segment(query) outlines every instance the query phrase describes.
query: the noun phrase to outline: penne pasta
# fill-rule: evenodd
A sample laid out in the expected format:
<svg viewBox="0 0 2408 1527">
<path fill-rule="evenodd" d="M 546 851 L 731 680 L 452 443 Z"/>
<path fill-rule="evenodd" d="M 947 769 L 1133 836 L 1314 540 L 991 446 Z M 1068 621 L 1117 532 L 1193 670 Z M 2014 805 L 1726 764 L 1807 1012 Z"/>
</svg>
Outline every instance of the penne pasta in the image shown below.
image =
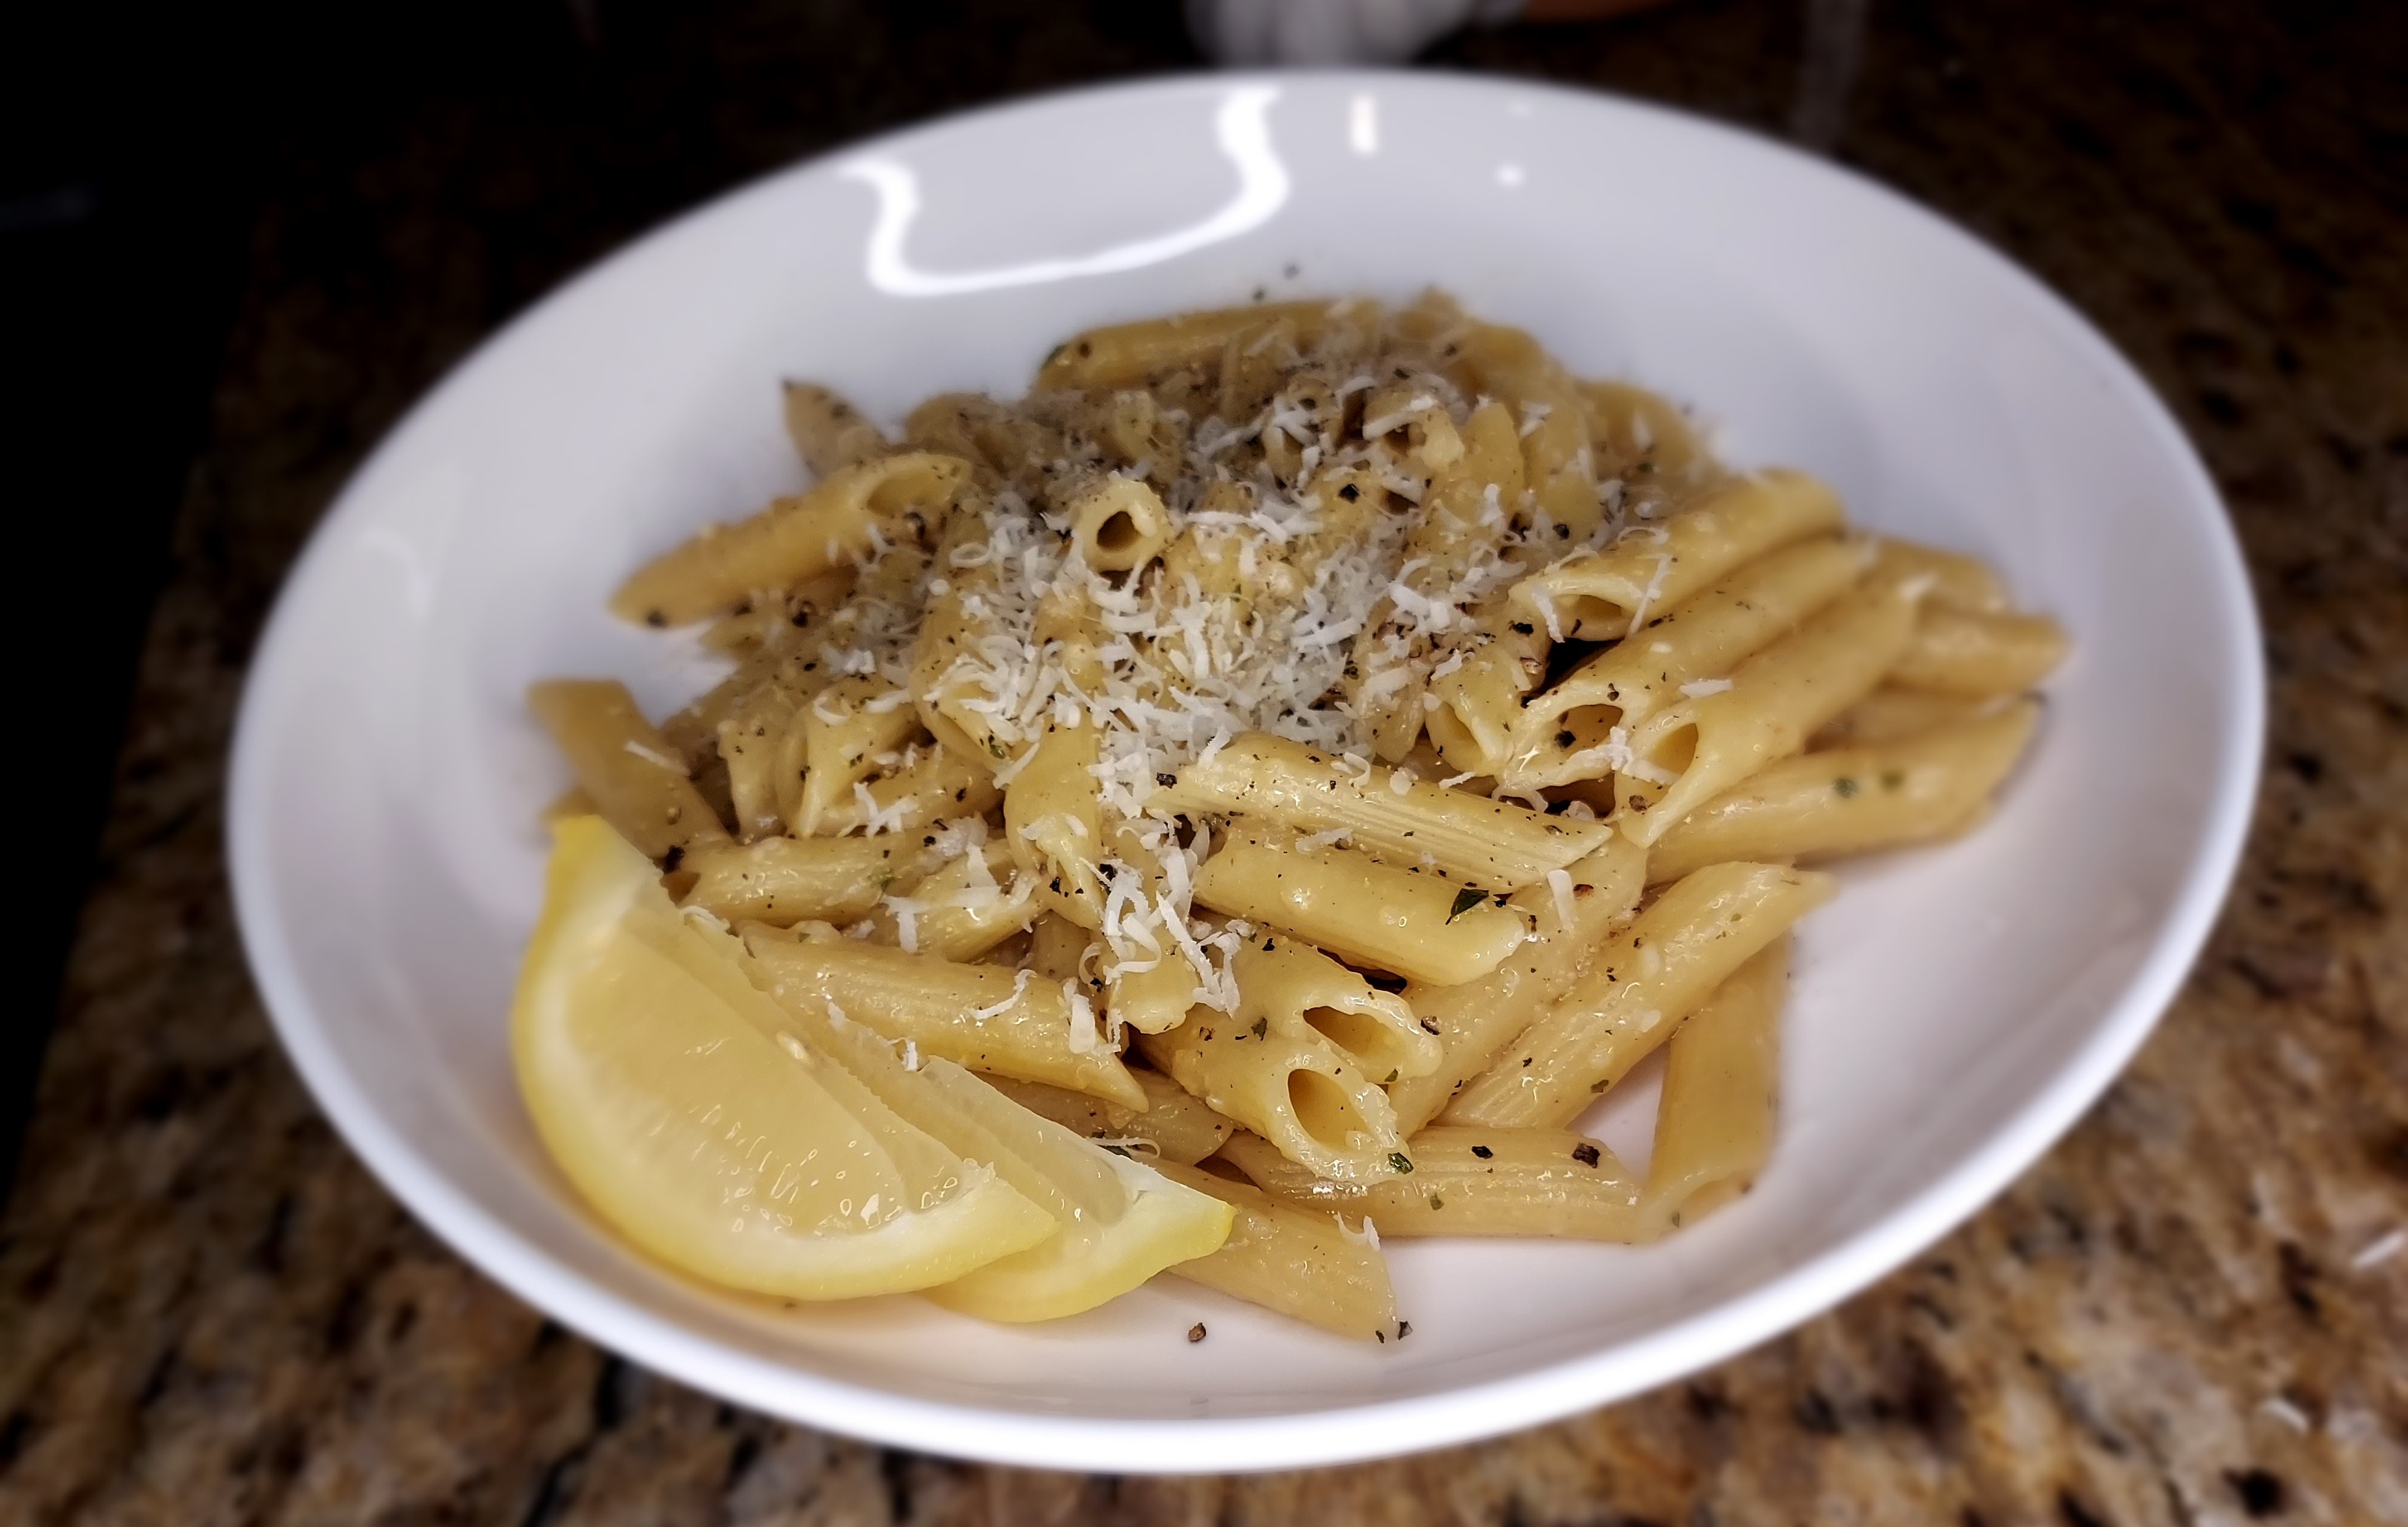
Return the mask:
<svg viewBox="0 0 2408 1527">
<path fill-rule="evenodd" d="M 1466 1083 L 1484 1070 L 1527 1025 L 1531 1015 L 1555 1001 L 1612 933 L 1634 915 L 1643 886 L 1649 853 L 1617 835 L 1602 849 L 1562 872 L 1570 906 L 1568 918 L 1552 884 L 1536 886 L 1516 896 L 1534 924 L 1533 936 L 1493 972 L 1471 982 L 1444 986 L 1410 983 L 1402 995 L 1424 1028 L 1434 1032 L 1443 1052 L 1440 1062 L 1432 1072 L 1391 1084 L 1387 1091 L 1401 1132 L 1412 1134 L 1440 1114 Z"/>
<path fill-rule="evenodd" d="M 1002 794 L 987 771 L 961 755 L 941 749 L 916 752 L 907 749 L 894 771 L 854 785 L 851 800 L 833 805 L 822 814 L 817 827 L 822 834 L 837 835 L 859 831 L 875 834 L 918 832 L 941 820 L 982 814 L 999 803 Z"/>
<path fill-rule="evenodd" d="M 1683 1019 L 1740 965 L 1833 894 L 1829 876 L 1769 865 L 1727 863 L 1712 866 L 1673 884 L 1624 933 L 1600 949 L 1558 999 L 1459 1094 L 1439 1119 L 1444 1124 L 1562 1127 L 1672 1035 Z"/>
<path fill-rule="evenodd" d="M 1972 721 L 1995 713 L 2012 701 L 2005 697 L 1963 698 L 1884 685 L 1870 693 L 1816 731 L 1808 742 L 1811 750 L 1878 744 L 1901 740 L 1937 727 Z"/>
<path fill-rule="evenodd" d="M 872 940 L 952 961 L 972 961 L 1027 928 L 1039 911 L 1027 879 L 1014 875 L 1014 867 L 999 844 L 986 843 L 975 847 L 915 884 L 897 887 L 882 897 L 867 920 Z M 875 843 L 878 839 L 836 841 Z"/>
<path fill-rule="evenodd" d="M 1649 621 L 1643 629 L 1590 658 L 1521 709 L 1499 760 L 1499 777 L 1510 785 L 1525 789 L 1569 785 L 1627 765 L 1631 729 L 1656 713 L 1691 695 L 1728 687 L 1734 668 L 1842 597 L 1867 566 L 1864 550 L 1834 537 L 1815 538 L 1747 562 L 1698 594 Z"/>
<path fill-rule="evenodd" d="M 1676 499 L 1725 474 L 1701 436 L 1683 411 L 1666 398 L 1627 382 L 1586 382 L 1576 384 L 1587 414 L 1589 440 L 1598 454 L 1599 472 L 1621 483 L 1643 513 L 1651 500 Z"/>
<path fill-rule="evenodd" d="M 1604 1145 L 1568 1130 L 1438 1126 L 1422 1130 L 1411 1140 L 1412 1174 L 1361 1183 L 1333 1181 L 1312 1175 L 1251 1134 L 1234 1134 L 1221 1154 L 1274 1200 L 1301 1208 L 1315 1208 L 1369 1218 L 1383 1237 L 1471 1236 L 1556 1237 L 1626 1243 L 1652 1240 L 1661 1232 L 1639 1179 Z"/>
<path fill-rule="evenodd" d="M 728 922 L 758 922 L 783 929 L 803 920 L 851 921 L 869 914 L 893 886 L 913 883 L 937 866 L 939 856 L 925 838 L 886 835 L 876 838 L 768 838 L 742 845 L 724 841 L 689 849 L 681 865 L 697 878 L 682 899 L 684 905 L 700 908 Z"/>
<path fill-rule="evenodd" d="M 1975 557 L 1899 539 L 1879 537 L 1875 576 L 1898 581 L 1919 580 L 1925 583 L 1924 609 L 1941 609 L 1985 614 L 2004 612 L 2010 606 L 2005 587 L 1994 570 Z"/>
<path fill-rule="evenodd" d="M 1668 1058 L 1645 1190 L 1645 1214 L 1667 1230 L 1691 1223 L 1749 1191 L 1770 1154 L 1779 1090 L 1779 1016 L 1786 992 L 1790 938 L 1784 933 L 1740 966 L 1668 1041 Z"/>
<path fill-rule="evenodd" d="M 1163 551 L 1172 538 L 1169 515 L 1155 492 L 1140 480 L 1112 476 L 1073 501 L 1071 508 L 1071 537 L 1084 566 L 1096 571 L 1125 574 L 1142 569 Z"/>
<path fill-rule="evenodd" d="M 999 1091 L 1022 1106 L 1089 1138 L 1128 1151 L 1146 1160 L 1192 1164 L 1214 1154 L 1228 1138 L 1235 1125 L 1161 1073 L 1132 1067 L 1130 1073 L 1146 1094 L 1149 1106 L 1138 1111 L 1086 1094 L 1043 1084 L 996 1076 L 986 1078 Z"/>
<path fill-rule="evenodd" d="M 1181 771 L 1149 800 L 1154 810 L 1226 814 L 1305 836 L 1342 831 L 1345 844 L 1391 865 L 1426 868 L 1479 888 L 1509 890 L 1530 885 L 1586 856 L 1612 839 L 1612 829 L 1599 823 L 1576 821 L 1454 790 L 1404 771 L 1368 765 L 1351 769 L 1344 760 L 1269 734 L 1250 733 Z"/>
<path fill-rule="evenodd" d="M 1049 354 L 1039 371 L 1035 384 L 1045 389 L 1124 388 L 1142 384 L 1159 373 L 1217 358 L 1234 335 L 1283 321 L 1305 329 L 1324 322 L 1331 304 L 1300 302 L 1201 311 L 1088 330 L 1060 344 Z"/>
<path fill-rule="evenodd" d="M 1815 860 L 1949 837 L 1971 819 L 2022 754 L 2038 722 L 2039 704 L 2026 699 L 1983 718 L 1919 732 L 1900 741 L 1803 755 L 1766 769 L 1693 812 L 1665 833 L 1649 851 L 1649 879 L 1674 880 L 1705 866 L 1731 860 Z"/>
<path fill-rule="evenodd" d="M 1729 688 L 1684 700 L 1641 723 L 1629 742 L 1632 759 L 1614 780 L 1627 808 L 1615 815 L 1624 834 L 1649 844 L 1687 814 L 1764 767 L 1802 749 L 1808 737 L 1872 690 L 1904 648 L 1914 625 L 1913 592 L 1890 583 L 1870 583 L 1734 669 Z"/>
<path fill-rule="evenodd" d="M 1225 1015 L 1200 1007 L 1179 1028 L 1138 1040 L 1143 1054 L 1186 1090 L 1319 1174 L 1354 1179 L 1410 1170 L 1383 1084 L 1406 1069 L 1425 1072 L 1437 1064 L 1438 1049 L 1403 1003 L 1313 949 L 1268 939 L 1243 946 L 1230 962 L 1240 994 L 1236 1010 Z"/>
<path fill-rule="evenodd" d="M 875 544 L 882 519 L 891 525 L 908 509 L 934 510 L 950 495 L 965 469 L 959 460 L 926 453 L 908 453 L 846 468 L 802 496 L 779 500 L 749 520 L 713 527 L 646 565 L 614 594 L 610 609 L 624 618 L 654 626 L 679 626 L 724 612 L 758 589 L 786 589 L 863 557 Z"/>
<path fill-rule="evenodd" d="M 1098 867 L 1104 856 L 1102 809 L 1095 773 L 1100 735 L 1093 727 L 1050 725 L 1003 795 L 1005 834 L 1010 852 L 1035 882 L 1039 903 L 1054 914 L 1091 930 L 1102 927 L 1104 891 Z"/>
<path fill-rule="evenodd" d="M 1422 871 L 1397 869 L 1340 847 L 1301 848 L 1297 841 L 1235 832 L 1197 872 L 1194 898 L 1204 907 L 1299 938 L 1362 964 L 1416 980 L 1449 985 L 1472 980 L 1492 971 L 1524 940 L 1526 926 L 1521 916 L 1494 903 L 1489 896 Z"/>
<path fill-rule="evenodd" d="M 1653 613 L 1675 608 L 1743 563 L 1789 543 L 1841 528 L 1843 513 L 1828 487 L 1801 472 L 1774 470 L 1740 478 L 1708 491 L 1659 524 L 1633 526 L 1606 549 L 1573 555 L 1516 583 L 1510 600 L 1518 618 L 1546 630 L 1555 640 L 1616 641 L 1638 632 Z"/>
<path fill-rule="evenodd" d="M 994 967 L 957 963 L 820 932 L 796 936 L 755 928 L 745 933 L 744 944 L 767 979 L 770 994 L 789 1010 L 818 1013 L 833 1009 L 885 1036 L 974 1070 L 1088 1092 L 1133 1110 L 1145 1107 L 1145 1094 L 1098 1031 L 1091 1005 L 1062 985 L 1035 982 Z"/>
<path fill-rule="evenodd" d="M 1887 674 L 1886 682 L 1904 688 L 1973 699 L 2027 691 L 2036 686 L 2063 660 L 2069 646 L 2061 628 L 2046 616 L 1975 612 L 1945 607 L 1926 607 L 1909 641 Z"/>
<path fill-rule="evenodd" d="M 642 715 L 624 685 L 614 682 L 558 680 L 532 685 L 527 703 L 572 767 L 579 788 L 614 829 L 651 858 L 681 859 L 686 853 L 727 843 L 727 830 L 695 786 L 684 763 Z"/>
<path fill-rule="evenodd" d="M 1221 1200 L 1236 1209 L 1236 1220 L 1220 1248 L 1209 1255 L 1172 1265 L 1169 1274 L 1344 1336 L 1383 1340 L 1398 1330 L 1393 1289 L 1377 1244 L 1333 1216 L 1295 1208 L 1271 1199 L 1258 1188 L 1193 1166 L 1166 1162 L 1158 1168 L 1173 1180 Z"/>
<path fill-rule="evenodd" d="M 782 386 L 783 415 L 787 431 L 797 452 L 815 477 L 824 479 L 878 457 L 891 448 L 882 432 L 838 394 L 816 384 L 788 381 Z"/>
</svg>

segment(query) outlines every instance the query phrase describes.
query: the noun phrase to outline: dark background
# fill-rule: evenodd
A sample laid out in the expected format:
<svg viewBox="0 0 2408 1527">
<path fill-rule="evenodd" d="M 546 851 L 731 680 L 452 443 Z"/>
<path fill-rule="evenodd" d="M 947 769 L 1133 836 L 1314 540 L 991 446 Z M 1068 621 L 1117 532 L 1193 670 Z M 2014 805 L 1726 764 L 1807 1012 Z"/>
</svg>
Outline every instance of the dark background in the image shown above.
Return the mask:
<svg viewBox="0 0 2408 1527">
<path fill-rule="evenodd" d="M 2408 1215 L 2408 5 L 2237 0 L 1686 0 L 1617 22 L 1466 34 L 1422 62 L 1616 89 L 1801 141 L 1930 204 L 2039 273 L 2122 346 L 2188 427 L 2233 511 L 2267 627 L 2273 718 L 2266 787 L 2236 893 L 2160 1032 L 2080 1128 L 1970 1224 L 1834 1313 L 1660 1393 L 1479 1448 L 1278 1480 L 1161 1483 L 975 1470 L 768 1422 L 631 1369 L 503 1295 L 411 1222 L 345 1151 L 284 1064 L 244 973 L 221 867 L 222 764 L 242 670 L 283 571 L 349 471 L 445 367 L 570 272 L 700 198 L 807 153 L 935 113 L 1053 87 L 1197 65 L 1173 6 L 1154 0 L 432 0 L 413 5 L 12 7 L 0 17 L 0 496 L 13 540 L 21 741 L 19 977 L 0 1018 L 0 1151 L 36 1099 L 0 1238 L 0 1520 L 1177 1523 L 1358 1520 L 1592 1527 L 1836 1520 L 1973 1524 L 2378 1520 L 2408 1500 L 2408 1257 L 2356 1261 Z"/>
</svg>

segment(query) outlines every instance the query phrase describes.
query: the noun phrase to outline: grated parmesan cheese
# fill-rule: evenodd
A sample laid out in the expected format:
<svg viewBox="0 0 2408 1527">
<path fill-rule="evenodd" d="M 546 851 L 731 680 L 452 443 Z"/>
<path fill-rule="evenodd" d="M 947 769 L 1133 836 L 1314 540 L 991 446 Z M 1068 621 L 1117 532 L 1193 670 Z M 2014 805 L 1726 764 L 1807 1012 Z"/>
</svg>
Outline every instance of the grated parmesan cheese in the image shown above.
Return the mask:
<svg viewBox="0 0 2408 1527">
<path fill-rule="evenodd" d="M 626 752 L 655 766 L 681 776 L 687 776 L 691 773 L 683 760 L 630 738 L 624 741 L 623 746 Z"/>
<path fill-rule="evenodd" d="M 1574 907 L 1574 887 L 1572 878 L 1568 869 L 1557 868 L 1547 872 L 1546 878 L 1558 921 L 1559 929 L 1569 930 L 1572 925 Z"/>
</svg>

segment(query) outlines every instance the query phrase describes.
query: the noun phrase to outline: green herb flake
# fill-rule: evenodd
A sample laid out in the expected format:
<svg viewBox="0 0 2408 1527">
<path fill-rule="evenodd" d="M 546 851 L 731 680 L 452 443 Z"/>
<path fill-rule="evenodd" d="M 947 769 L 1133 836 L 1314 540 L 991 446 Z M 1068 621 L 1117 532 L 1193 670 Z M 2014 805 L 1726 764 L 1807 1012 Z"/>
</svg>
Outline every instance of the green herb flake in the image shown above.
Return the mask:
<svg viewBox="0 0 2408 1527">
<path fill-rule="evenodd" d="M 1449 924 L 1467 912 L 1480 905 L 1485 899 L 1484 893 L 1476 889 L 1466 888 L 1457 892 L 1453 901 L 1447 919 Z"/>
<path fill-rule="evenodd" d="M 1442 1209 L 1444 1201 L 1440 1195 L 1431 1194 L 1428 1201 L 1431 1209 L 1435 1211 Z"/>
<path fill-rule="evenodd" d="M 1389 1161 L 1393 1169 L 1399 1174 L 1410 1174 L 1415 1170 L 1412 1160 L 1401 1152 L 1392 1152 L 1389 1158 Z"/>
<path fill-rule="evenodd" d="M 1254 1022 L 1251 1030 L 1253 1036 L 1259 1040 L 1266 1037 L 1268 1029 L 1268 1022 L 1267 1017 L 1258 1017 Z"/>
<path fill-rule="evenodd" d="M 1842 800 L 1854 798 L 1859 791 L 1858 782 L 1852 777 L 1842 776 L 1835 779 L 1833 787 L 1838 796 Z"/>
</svg>

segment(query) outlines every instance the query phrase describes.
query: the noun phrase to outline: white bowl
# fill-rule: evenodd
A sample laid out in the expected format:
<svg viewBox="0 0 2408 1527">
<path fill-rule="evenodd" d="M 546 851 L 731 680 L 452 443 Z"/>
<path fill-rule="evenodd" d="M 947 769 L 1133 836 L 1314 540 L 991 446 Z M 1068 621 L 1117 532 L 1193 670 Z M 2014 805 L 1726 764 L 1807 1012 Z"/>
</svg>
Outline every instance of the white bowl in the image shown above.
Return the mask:
<svg viewBox="0 0 2408 1527">
<path fill-rule="evenodd" d="M 2142 1042 L 2208 930 L 2237 856 L 2255 785 L 2263 707 L 2257 627 L 2236 545 L 2209 482 L 2172 420 L 2128 365 L 2060 300 L 1965 234 L 1864 180 L 1756 138 L 1626 101 L 1504 81 L 1380 73 L 1193 78 L 1047 98 L 908 131 L 780 174 L 697 211 L 605 262 L 500 334 L 417 408 L 353 480 L 291 579 L 250 682 L 233 770 L 231 856 L 254 973 L 289 1050 L 329 1116 L 392 1190 L 469 1260 L 557 1318 L 653 1369 L 770 1413 L 911 1448 L 1016 1463 L 1123 1471 L 1267 1469 L 1397 1453 L 1522 1427 L 1637 1391 L 1742 1349 L 1830 1305 L 1934 1240 L 2009 1182 L 2083 1112 Z M 1174 1281 L 1053 1326 L 992 1328 L 909 1298 L 792 1310 L 685 1282 L 631 1253 L 585 1210 L 539 1148 L 509 1072 L 505 1005 L 539 894 L 538 808 L 566 780 L 520 703 L 538 675 L 621 674 L 656 712 L 685 699 L 709 676 L 688 651 L 605 614 L 604 597 L 638 561 L 707 521 L 740 515 L 801 481 L 779 425 L 779 378 L 823 379 L 888 419 L 939 389 L 1021 390 L 1052 342 L 1083 325 L 1269 295 L 1408 295 L 1430 282 L 1536 334 L 1582 374 L 1631 377 L 1700 406 L 1741 462 L 1798 464 L 1836 483 L 1859 521 L 1980 553 L 2077 638 L 2038 747 L 1985 830 L 1959 844 L 1859 864 L 1803 934 L 1785 1046 L 1783 1133 L 1771 1167 L 1751 1198 L 1654 1247 L 1463 1241 L 1391 1247 L 1406 1342 L 1349 1344 Z M 1592 1126 L 1642 1156 L 1651 1105 L 1641 1088 Z"/>
</svg>

